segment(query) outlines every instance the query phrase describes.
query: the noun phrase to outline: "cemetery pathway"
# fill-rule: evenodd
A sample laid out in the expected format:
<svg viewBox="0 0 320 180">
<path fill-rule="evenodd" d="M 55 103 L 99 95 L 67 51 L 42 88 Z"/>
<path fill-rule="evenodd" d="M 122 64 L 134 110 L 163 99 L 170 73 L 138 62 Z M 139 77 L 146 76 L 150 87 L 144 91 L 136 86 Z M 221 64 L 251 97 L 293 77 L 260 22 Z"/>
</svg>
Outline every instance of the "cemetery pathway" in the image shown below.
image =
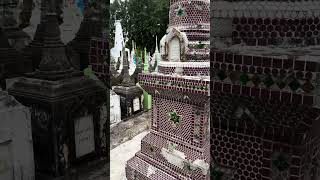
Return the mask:
<svg viewBox="0 0 320 180">
<path fill-rule="evenodd" d="M 123 143 L 129 140 L 130 140 L 137 135 L 146 130 L 149 129 L 150 125 L 151 117 L 151 111 L 148 111 L 134 117 L 126 120 L 119 123 L 113 127 L 111 127 L 110 134 L 110 148 L 111 150 Z"/>
<path fill-rule="evenodd" d="M 125 173 L 125 168 L 126 162 L 130 159 L 140 150 L 141 146 L 141 141 L 144 136 L 148 134 L 148 131 L 144 131 L 130 140 L 111 150 L 110 157 L 110 180 L 126 180 Z"/>
</svg>

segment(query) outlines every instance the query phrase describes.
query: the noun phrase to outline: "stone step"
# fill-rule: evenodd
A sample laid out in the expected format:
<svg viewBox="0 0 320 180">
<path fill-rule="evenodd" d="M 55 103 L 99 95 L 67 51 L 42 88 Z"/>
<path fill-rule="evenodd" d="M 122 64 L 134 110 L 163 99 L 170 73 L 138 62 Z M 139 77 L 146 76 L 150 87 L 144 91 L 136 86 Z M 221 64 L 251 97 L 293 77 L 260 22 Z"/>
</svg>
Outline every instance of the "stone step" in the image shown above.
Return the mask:
<svg viewBox="0 0 320 180">
<path fill-rule="evenodd" d="M 136 156 L 135 156 L 127 162 L 126 169 L 126 174 L 127 180 L 137 180 L 135 179 L 144 180 L 177 180 L 179 179 L 172 176 L 158 168 L 154 166 L 140 158 Z M 178 178 L 181 179 L 189 179 L 187 178 Z"/>
</svg>

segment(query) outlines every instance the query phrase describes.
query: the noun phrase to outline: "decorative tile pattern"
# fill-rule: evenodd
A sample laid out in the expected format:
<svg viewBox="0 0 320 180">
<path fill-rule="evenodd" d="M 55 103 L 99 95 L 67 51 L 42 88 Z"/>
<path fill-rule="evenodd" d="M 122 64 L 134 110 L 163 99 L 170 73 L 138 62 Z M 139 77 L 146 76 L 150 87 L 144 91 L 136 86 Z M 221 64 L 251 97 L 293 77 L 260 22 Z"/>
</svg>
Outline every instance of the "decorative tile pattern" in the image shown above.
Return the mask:
<svg viewBox="0 0 320 180">
<path fill-rule="evenodd" d="M 108 43 L 105 39 L 101 38 L 92 38 L 90 42 L 89 62 L 89 63 L 92 67 L 92 69 L 97 77 L 104 81 L 108 81 L 109 77 L 109 67 L 107 63 L 107 58 L 109 54 L 109 50 Z"/>
<path fill-rule="evenodd" d="M 320 112 L 317 108 L 319 63 L 316 59 L 319 59 L 319 31 L 318 27 L 319 21 L 320 5 L 318 1 L 297 0 L 287 1 L 262 1 L 254 0 L 250 1 L 242 0 L 238 1 L 222 0 L 217 0 L 212 8 L 211 19 L 216 24 L 210 24 L 215 37 L 212 41 L 211 57 L 211 75 L 212 79 L 211 90 L 211 156 L 215 163 L 228 169 L 234 169 L 233 180 L 250 179 L 264 180 L 271 179 L 291 180 L 319 178 L 306 169 L 318 171 L 312 163 L 318 160 L 319 134 L 314 132 L 319 128 L 319 118 Z"/>
</svg>

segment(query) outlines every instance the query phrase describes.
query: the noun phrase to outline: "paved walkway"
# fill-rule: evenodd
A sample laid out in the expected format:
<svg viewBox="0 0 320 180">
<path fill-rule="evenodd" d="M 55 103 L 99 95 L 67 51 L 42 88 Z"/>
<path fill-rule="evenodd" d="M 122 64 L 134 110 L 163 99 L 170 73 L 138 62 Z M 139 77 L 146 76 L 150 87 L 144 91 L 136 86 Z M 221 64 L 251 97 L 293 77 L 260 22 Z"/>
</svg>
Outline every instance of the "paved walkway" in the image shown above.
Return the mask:
<svg viewBox="0 0 320 180">
<path fill-rule="evenodd" d="M 125 173 L 125 167 L 126 163 L 130 158 L 134 157 L 135 153 L 136 153 L 140 150 L 141 146 L 141 141 L 144 136 L 148 134 L 148 131 L 144 131 L 130 140 L 120 145 L 112 150 L 111 149 L 110 155 L 111 159 L 110 160 L 110 180 L 126 180 Z"/>
<path fill-rule="evenodd" d="M 125 121 L 123 121 L 119 123 L 115 126 L 111 128 L 110 133 L 110 148 L 111 150 L 115 148 L 121 144 L 126 142 L 127 141 L 132 139 L 132 138 L 150 128 L 151 116 L 151 111 L 148 111 L 134 117 Z"/>
</svg>

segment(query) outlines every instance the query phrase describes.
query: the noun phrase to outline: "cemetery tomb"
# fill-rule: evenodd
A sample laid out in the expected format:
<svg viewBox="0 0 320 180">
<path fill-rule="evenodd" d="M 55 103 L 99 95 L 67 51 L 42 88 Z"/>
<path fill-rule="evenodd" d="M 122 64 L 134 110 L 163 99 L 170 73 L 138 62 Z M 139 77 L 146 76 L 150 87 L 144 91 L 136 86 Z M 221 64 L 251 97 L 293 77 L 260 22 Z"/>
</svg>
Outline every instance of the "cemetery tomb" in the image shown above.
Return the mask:
<svg viewBox="0 0 320 180">
<path fill-rule="evenodd" d="M 161 51 L 160 50 L 161 57 L 159 64 L 158 72 L 150 73 L 146 72 L 139 75 L 139 83 L 146 92 L 152 96 L 152 110 L 151 129 L 150 133 L 143 138 L 141 144 L 141 150 L 131 159 L 126 163 L 126 176 L 128 180 L 139 179 L 164 179 L 168 180 L 193 179 L 197 179 L 210 180 L 210 175 L 209 171 L 210 165 L 210 136 L 209 132 L 210 102 L 209 85 L 210 81 L 209 72 L 210 65 L 209 60 L 209 1 L 185 0 L 170 0 L 170 21 L 168 32 L 160 41 Z"/>
<path fill-rule="evenodd" d="M 100 127 L 101 122 L 100 115 L 100 110 L 107 97 L 105 86 L 95 80 L 84 77 L 83 73 L 74 69 L 65 53 L 65 47 L 61 41 L 59 27 L 57 17 L 55 13 L 48 13 L 46 17 L 45 28 L 43 55 L 39 66 L 39 70 L 25 75 L 17 80 L 8 91 L 12 95 L 25 106 L 30 107 L 31 112 L 32 126 L 32 132 L 34 144 L 36 172 L 37 178 L 42 179 L 59 177 L 65 174 L 68 168 L 103 156 L 102 137 Z"/>
</svg>

